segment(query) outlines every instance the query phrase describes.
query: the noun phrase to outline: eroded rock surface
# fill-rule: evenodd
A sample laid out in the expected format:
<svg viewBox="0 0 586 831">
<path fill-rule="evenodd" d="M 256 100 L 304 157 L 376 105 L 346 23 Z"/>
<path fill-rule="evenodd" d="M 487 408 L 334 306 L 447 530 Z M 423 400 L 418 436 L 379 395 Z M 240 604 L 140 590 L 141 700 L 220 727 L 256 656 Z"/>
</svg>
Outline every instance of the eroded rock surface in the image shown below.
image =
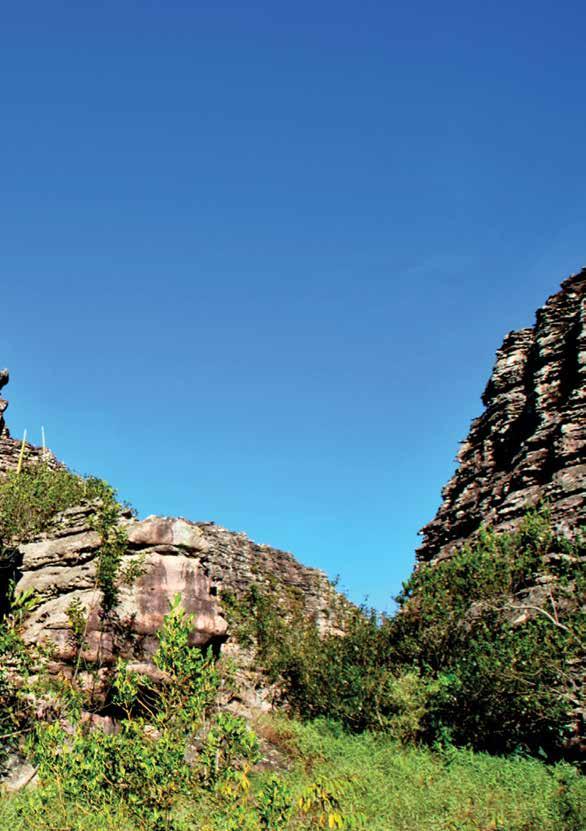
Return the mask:
<svg viewBox="0 0 586 831">
<path fill-rule="evenodd" d="M 105 670 L 122 657 L 140 665 L 140 671 L 150 674 L 156 671 L 150 662 L 158 643 L 156 636 L 176 594 L 180 594 L 185 611 L 194 616 L 192 644 L 217 648 L 227 639 L 228 625 L 222 611 L 220 599 L 224 590 L 239 595 L 253 583 L 261 584 L 269 582 L 285 591 L 302 593 L 308 613 L 326 617 L 332 591 L 323 573 L 303 566 L 288 553 L 253 543 L 245 534 L 231 532 L 210 523 L 195 523 L 181 518 L 151 517 L 139 521 L 126 512 L 120 521 L 127 531 L 128 545 L 122 564 L 123 571 L 132 561 L 141 563 L 142 575 L 129 586 L 121 586 L 114 614 L 106 622 L 101 612 L 101 595 L 96 586 L 96 571 L 101 542 L 99 535 L 89 524 L 95 507 L 88 505 L 66 511 L 57 518 L 50 530 L 36 540 L 20 546 L 15 562 L 16 592 L 35 591 L 39 603 L 26 618 L 22 635 L 28 643 L 51 645 L 52 673 L 71 675 L 78 656 L 68 611 L 75 601 L 89 614 L 82 659 Z"/>
<path fill-rule="evenodd" d="M 72 636 L 68 610 L 75 600 L 89 613 L 89 623 L 85 638 L 87 644 L 82 653 L 85 660 L 104 666 L 111 665 L 119 656 L 149 661 L 156 647 L 156 636 L 175 594 L 180 593 L 185 611 L 194 615 L 193 644 L 207 644 L 226 635 L 227 626 L 212 592 L 211 580 L 200 561 L 207 546 L 198 527 L 180 519 L 149 518 L 141 522 L 126 515 L 122 520 L 128 531 L 128 548 L 122 564 L 123 568 L 133 561 L 140 560 L 143 574 L 129 586 L 122 585 L 112 621 L 104 623 L 101 611 L 101 594 L 96 587 L 96 567 L 101 543 L 100 536 L 88 526 L 93 507 L 89 506 L 64 512 L 52 530 L 39 540 L 20 546 L 19 553 L 17 592 L 35 591 L 41 601 L 27 618 L 23 631 L 24 640 L 36 643 L 50 641 L 54 648 L 53 658 L 56 663 L 71 664 L 76 656 L 76 646 Z"/>
<path fill-rule="evenodd" d="M 140 563 L 141 575 L 129 585 L 121 585 L 114 612 L 104 619 L 96 577 L 101 541 L 91 522 L 98 506 L 86 504 L 61 513 L 44 534 L 18 547 L 0 567 L 0 597 L 14 579 L 16 594 L 34 592 L 38 604 L 26 617 L 22 631 L 25 641 L 50 647 L 52 672 L 71 676 L 79 653 L 73 634 L 69 613 L 74 603 L 89 616 L 84 638 L 83 661 L 106 671 L 120 657 L 133 661 L 140 671 L 157 675 L 151 660 L 158 643 L 156 635 L 176 593 L 181 595 L 183 608 L 194 617 L 192 644 L 217 648 L 227 639 L 228 625 L 220 606 L 223 591 L 239 596 L 253 584 L 268 584 L 284 597 L 291 592 L 302 598 L 306 611 L 327 626 L 333 591 L 323 572 L 303 566 L 290 554 L 252 541 L 243 533 L 231 532 L 210 522 L 192 522 L 185 519 L 152 516 L 140 521 L 128 511 L 122 513 L 120 521 L 126 531 L 128 542 L 122 565 L 123 572 L 132 562 Z M 2 417 L 8 403 L 0 398 L 0 474 L 17 468 L 22 446 L 21 441 L 11 438 Z M 24 458 L 27 464 L 42 460 L 52 465 L 60 465 L 51 452 L 25 443 Z M 8 371 L 0 371 L 0 389 L 8 382 Z"/>
<path fill-rule="evenodd" d="M 534 327 L 510 333 L 497 353 L 496 364 L 482 398 L 486 411 L 474 421 L 457 457 L 460 466 L 442 492 L 443 502 L 436 516 L 422 531 L 424 541 L 418 552 L 419 561 L 441 559 L 465 542 L 485 523 L 503 531 L 514 528 L 527 509 L 545 499 L 550 505 L 555 526 L 561 533 L 570 533 L 586 519 L 586 269 L 569 278 L 538 312 Z"/>
</svg>

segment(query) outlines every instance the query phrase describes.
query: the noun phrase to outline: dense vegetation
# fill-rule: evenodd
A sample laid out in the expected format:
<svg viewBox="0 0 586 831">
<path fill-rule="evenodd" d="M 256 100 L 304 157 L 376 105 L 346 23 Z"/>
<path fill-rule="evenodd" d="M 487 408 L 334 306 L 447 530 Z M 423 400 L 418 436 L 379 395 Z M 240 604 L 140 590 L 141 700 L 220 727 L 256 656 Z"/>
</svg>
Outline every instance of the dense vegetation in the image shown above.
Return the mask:
<svg viewBox="0 0 586 831">
<path fill-rule="evenodd" d="M 19 748 L 34 765 L 34 782 L 17 796 L 0 798 L 0 828 L 46 831 L 289 831 L 324 827 L 384 831 L 578 831 L 585 826 L 586 784 L 576 767 L 566 763 L 548 764 L 526 757 L 528 752 L 556 759 L 567 742 L 583 664 L 584 618 L 573 599 L 584 594 L 584 546 L 556 539 L 544 512 L 530 514 L 515 535 L 481 534 L 477 542 L 439 565 L 419 568 L 398 597 L 399 613 L 386 619 L 341 602 L 331 618 L 345 630 L 319 634 L 317 623 L 305 614 L 300 597 L 291 596 L 284 610 L 282 593 L 253 586 L 245 598 L 223 598 L 239 640 L 256 653 L 256 661 L 297 720 L 280 716 L 249 723 L 222 707 L 233 684 L 234 667 L 188 644 L 193 622 L 176 597 L 162 628 L 154 661 L 161 677 L 155 682 L 119 661 L 110 679 L 109 708 L 118 715 L 118 730 L 111 735 L 92 728 L 89 714 L 97 705 L 78 680 L 77 670 L 100 672 L 82 662 L 88 612 L 72 605 L 68 612 L 79 657 L 72 680 L 53 682 L 42 669 L 49 653 L 21 642 L 20 625 L 36 598 L 7 592 L 8 608 L 0 623 L 0 751 Z M 140 576 L 140 565 L 129 571 L 121 566 L 126 543 L 114 492 L 104 483 L 40 465 L 8 476 L 0 485 L 0 538 L 6 563 L 18 542 L 46 529 L 60 510 L 91 500 L 101 541 L 95 581 L 104 620 L 116 615 L 119 586 Z M 34 717 L 34 701 L 51 701 L 53 717 L 40 721 Z M 500 758 L 470 749 L 515 753 L 516 758 Z"/>
<path fill-rule="evenodd" d="M 569 765 L 548 766 L 534 759 L 502 758 L 450 748 L 440 751 L 401 745 L 384 734 L 349 734 L 327 722 L 304 724 L 292 720 L 266 718 L 254 726 L 263 747 L 267 739 L 282 752 L 283 769 L 276 773 L 256 767 L 243 778 L 242 770 L 214 788 L 203 787 L 196 782 L 186 791 L 179 777 L 172 793 L 173 809 L 168 828 L 196 831 L 286 831 L 309 831 L 329 825 L 328 817 L 337 813 L 342 822 L 333 828 L 357 828 L 366 831 L 581 831 L 586 825 L 586 781 Z M 20 831 L 149 831 L 154 827 L 133 809 L 129 796 L 119 787 L 95 789 L 90 800 L 74 780 L 80 777 L 72 771 L 63 779 L 53 778 L 42 786 L 0 802 L 0 827 Z M 89 745 L 85 746 L 83 779 L 88 776 Z M 128 757 L 129 744 L 120 740 L 124 762 Z M 135 788 L 134 770 L 129 771 L 130 788 Z M 151 784 L 145 794 L 152 794 L 157 784 Z M 152 765 L 152 754 L 145 756 L 146 764 Z M 156 782 L 165 778 L 157 768 Z M 77 747 L 73 761 L 80 759 Z M 173 763 L 178 754 L 169 756 Z"/>
<path fill-rule="evenodd" d="M 335 632 L 320 638 L 316 621 L 310 620 L 293 597 L 286 617 L 275 594 L 254 587 L 243 601 L 227 600 L 241 640 L 257 645 L 258 659 L 274 682 L 279 682 L 282 697 L 298 716 L 335 718 L 351 730 L 381 729 L 404 741 L 450 742 L 493 752 L 526 752 L 559 758 L 576 728 L 571 713 L 581 702 L 585 660 L 586 616 L 579 600 L 586 595 L 586 550 L 583 537 L 571 543 L 554 535 L 546 511 L 530 512 L 516 532 L 499 534 L 484 530 L 475 542 L 441 563 L 421 566 L 407 582 L 397 600 L 399 613 L 381 621 L 374 611 L 340 608 L 345 638 Z"/>
<path fill-rule="evenodd" d="M 16 471 L 8 472 L 0 482 L 0 736 L 0 768 L 7 752 L 19 743 L 21 736 L 26 733 L 31 714 L 31 698 L 15 687 L 13 678 L 17 675 L 24 678 L 50 656 L 41 649 L 26 648 L 19 635 L 20 626 L 26 614 L 36 606 L 35 592 L 16 595 L 12 574 L 17 543 L 33 539 L 48 528 L 60 512 L 89 502 L 95 507 L 94 524 L 100 533 L 102 542 L 98 564 L 97 589 L 101 590 L 103 609 L 107 612 L 116 601 L 118 583 L 128 576 L 120 569 L 121 555 L 125 547 L 125 535 L 118 525 L 120 507 L 113 489 L 106 483 L 93 477 L 81 477 L 63 467 L 54 467 L 45 463 L 37 463 Z M 78 637 L 80 656 L 86 622 L 85 612 L 73 603 L 69 610 L 73 638 Z"/>
</svg>

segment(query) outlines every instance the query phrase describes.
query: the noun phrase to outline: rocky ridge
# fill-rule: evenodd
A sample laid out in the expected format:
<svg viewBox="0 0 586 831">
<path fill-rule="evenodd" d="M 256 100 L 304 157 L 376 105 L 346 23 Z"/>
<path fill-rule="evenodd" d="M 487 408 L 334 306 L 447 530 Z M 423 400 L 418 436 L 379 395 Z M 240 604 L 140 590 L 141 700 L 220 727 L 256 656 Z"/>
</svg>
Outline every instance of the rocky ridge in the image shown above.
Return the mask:
<svg viewBox="0 0 586 831">
<path fill-rule="evenodd" d="M 68 612 L 74 602 L 87 612 L 88 621 L 82 657 L 85 663 L 96 665 L 104 676 L 120 656 L 147 674 L 157 674 L 151 660 L 157 645 L 157 633 L 176 593 L 180 593 L 185 610 L 194 616 L 192 643 L 220 650 L 229 637 L 229 626 L 220 601 L 225 593 L 241 597 L 252 584 L 269 587 L 285 604 L 292 595 L 301 598 L 306 611 L 327 627 L 335 593 L 323 572 L 301 565 L 291 554 L 250 540 L 244 533 L 232 532 L 210 522 L 195 522 L 180 518 L 151 516 L 139 521 L 127 510 L 121 511 L 120 522 L 128 538 L 121 569 L 132 563 L 140 564 L 140 575 L 129 585 L 121 585 L 115 613 L 105 622 L 95 581 L 102 538 L 91 524 L 97 505 L 84 504 L 58 514 L 48 529 L 36 538 L 18 546 L 0 572 L 0 600 L 13 580 L 16 593 L 35 592 L 35 606 L 23 622 L 22 635 L 26 642 L 51 646 L 50 673 L 71 677 L 77 661 L 77 649 Z M 16 468 L 23 444 L 5 433 L 0 438 L 0 473 Z M 50 464 L 59 464 L 51 452 L 25 444 L 25 462 L 48 460 Z M 8 404 L 2 398 L 1 413 Z"/>
<path fill-rule="evenodd" d="M 185 519 L 152 516 L 140 521 L 125 511 L 121 522 L 127 533 L 128 543 L 122 565 L 123 570 L 131 562 L 140 562 L 142 575 L 129 586 L 122 586 L 116 610 L 117 623 L 131 632 L 126 644 L 116 643 L 116 633 L 103 631 L 95 589 L 97 560 L 101 543 L 99 535 L 89 524 L 94 508 L 87 504 L 60 514 L 51 528 L 38 539 L 20 546 L 15 564 L 18 592 L 35 591 L 40 602 L 27 618 L 23 632 L 24 639 L 30 642 L 48 639 L 53 643 L 55 660 L 64 664 L 72 661 L 75 653 L 67 611 L 72 601 L 78 601 L 91 613 L 84 659 L 108 666 L 119 656 L 148 660 L 156 648 L 156 634 L 176 592 L 181 594 L 183 606 L 195 619 L 192 639 L 194 644 L 220 646 L 227 637 L 228 625 L 221 608 L 221 595 L 226 591 L 240 596 L 252 583 L 276 585 L 278 591 L 295 593 L 303 597 L 307 612 L 326 617 L 329 585 L 322 572 L 302 566 L 288 553 L 252 542 L 245 534 L 232 532 L 211 523 L 192 522 Z"/>
<path fill-rule="evenodd" d="M 497 354 L 495 367 L 482 397 L 485 410 L 472 424 L 470 431 L 457 456 L 459 467 L 442 492 L 443 501 L 434 519 L 421 530 L 424 540 L 417 553 L 418 561 L 425 562 L 443 559 L 471 538 L 482 524 L 509 531 L 516 526 L 528 508 L 544 501 L 550 506 L 553 522 L 560 533 L 570 534 L 586 520 L 586 269 L 564 281 L 559 292 L 553 295 L 538 312 L 535 326 L 508 334 Z"/>
</svg>

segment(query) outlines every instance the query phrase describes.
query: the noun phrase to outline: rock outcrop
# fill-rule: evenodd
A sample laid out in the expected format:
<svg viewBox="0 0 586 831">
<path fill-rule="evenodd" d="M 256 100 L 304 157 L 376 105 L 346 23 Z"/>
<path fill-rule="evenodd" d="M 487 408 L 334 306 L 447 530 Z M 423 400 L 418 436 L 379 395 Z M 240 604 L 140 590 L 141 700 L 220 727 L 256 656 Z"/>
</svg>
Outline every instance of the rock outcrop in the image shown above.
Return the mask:
<svg viewBox="0 0 586 831">
<path fill-rule="evenodd" d="M 459 468 L 442 492 L 443 502 L 436 516 L 422 531 L 424 541 L 418 552 L 418 559 L 423 562 L 444 558 L 472 537 L 482 523 L 504 531 L 514 528 L 528 508 L 544 501 L 550 506 L 554 524 L 561 533 L 572 533 L 586 519 L 586 269 L 564 281 L 558 293 L 552 296 L 538 312 L 534 327 L 510 333 L 497 353 L 496 365 L 483 395 L 484 413 L 472 423 L 471 429 L 457 456 Z"/>
<path fill-rule="evenodd" d="M 0 397 L 0 437 L 5 430 L 4 413 L 8 406 L 8 402 L 4 399 Z M 4 370 L 0 370 L 0 390 L 8 383 L 9 379 L 9 374 L 7 369 L 2 369 Z"/>
<path fill-rule="evenodd" d="M 156 636 L 175 594 L 180 593 L 185 610 L 194 616 L 192 644 L 219 648 L 227 636 L 228 625 L 221 608 L 221 595 L 225 591 L 240 595 L 252 584 L 270 583 L 283 592 L 292 591 L 303 597 L 308 613 L 325 616 L 331 591 L 324 574 L 301 565 L 290 554 L 252 542 L 246 535 L 228 531 L 211 523 L 191 522 L 181 518 L 151 517 L 139 521 L 126 512 L 120 522 L 126 531 L 128 543 L 122 564 L 122 572 L 132 563 L 139 564 L 141 575 L 129 586 L 121 585 L 115 616 L 105 623 L 101 613 L 99 593 L 96 589 L 96 570 L 101 542 L 99 534 L 89 526 L 94 507 L 89 505 L 69 510 L 58 516 L 52 527 L 38 539 L 20 546 L 14 563 L 17 592 L 35 591 L 39 603 L 27 617 L 22 630 L 26 642 L 51 644 L 54 671 L 71 673 L 76 652 L 68 611 L 75 602 L 89 613 L 83 660 L 103 667 L 111 666 L 120 657 L 148 664 L 158 644 Z"/>
<path fill-rule="evenodd" d="M 220 602 L 225 593 L 241 597 L 252 584 L 267 585 L 284 602 L 293 595 L 302 600 L 305 610 L 326 626 L 334 592 L 324 573 L 302 565 L 290 554 L 252 541 L 243 533 L 231 532 L 210 522 L 192 522 L 185 519 L 152 516 L 140 521 L 123 509 L 119 520 L 128 540 L 122 560 L 121 574 L 134 564 L 137 575 L 130 585 L 121 584 L 114 613 L 104 617 L 96 579 L 102 541 L 92 522 L 99 507 L 88 502 L 57 515 L 48 529 L 36 538 L 21 544 L 0 562 L 0 611 L 9 586 L 13 584 L 18 595 L 35 597 L 35 604 L 22 623 L 23 640 L 50 648 L 50 670 L 54 675 L 71 676 L 79 662 L 78 649 L 72 628 L 71 610 L 76 607 L 88 616 L 81 654 L 83 664 L 106 673 L 119 657 L 128 660 L 146 674 L 157 674 L 151 659 L 159 643 L 156 636 L 176 594 L 181 594 L 183 608 L 195 618 L 191 637 L 193 645 L 210 646 L 218 652 L 228 636 L 228 624 Z M 0 437 L 0 474 L 17 467 L 23 443 L 11 438 L 1 422 L 4 433 Z M 60 464 L 48 450 L 24 444 L 24 457 L 27 464 L 42 460 L 52 465 Z M 92 683 L 94 689 L 101 687 L 94 671 Z M 0 387 L 7 382 L 7 373 L 0 373 Z M 0 413 L 4 412 L 8 402 L 1 400 Z"/>
</svg>

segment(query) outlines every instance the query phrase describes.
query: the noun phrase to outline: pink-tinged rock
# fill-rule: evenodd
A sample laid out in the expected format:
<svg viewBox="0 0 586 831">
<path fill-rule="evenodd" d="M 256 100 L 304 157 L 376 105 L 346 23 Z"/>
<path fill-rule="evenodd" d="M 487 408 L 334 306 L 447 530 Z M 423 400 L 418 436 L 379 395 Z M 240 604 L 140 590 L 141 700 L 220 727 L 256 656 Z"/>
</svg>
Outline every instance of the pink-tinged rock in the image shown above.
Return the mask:
<svg viewBox="0 0 586 831">
<path fill-rule="evenodd" d="M 122 586 L 119 591 L 119 598 L 112 621 L 104 620 L 101 610 L 101 594 L 95 587 L 95 560 L 90 574 L 84 573 L 85 589 L 79 589 L 79 568 L 62 568 L 60 574 L 52 569 L 50 595 L 28 616 L 23 629 L 23 637 L 28 643 L 48 642 L 52 644 L 54 660 L 70 663 L 76 659 L 77 649 L 71 630 L 68 609 L 73 601 L 80 601 L 88 618 L 88 623 L 82 655 L 84 661 L 99 665 L 111 665 L 120 657 L 141 659 L 152 657 L 158 645 L 157 634 L 175 596 L 180 594 L 184 610 L 193 617 L 191 644 L 203 646 L 223 639 L 227 631 L 227 622 L 221 615 L 217 599 L 211 592 L 211 583 L 196 560 L 188 557 L 180 551 L 163 555 L 154 551 L 147 553 L 142 564 L 145 573 L 131 586 Z M 29 589 L 35 585 L 34 579 L 27 573 L 24 583 Z M 37 587 L 50 591 L 43 581 L 39 581 Z M 122 634 L 125 628 L 128 635 L 127 641 Z M 42 573 L 34 572 L 38 578 Z"/>
<path fill-rule="evenodd" d="M 133 616 L 133 631 L 140 635 L 155 635 L 160 628 L 176 594 L 181 596 L 183 608 L 194 617 L 192 643 L 203 644 L 224 635 L 227 630 L 227 623 L 220 613 L 216 598 L 210 594 L 211 583 L 195 559 L 186 557 L 183 553 L 167 554 L 152 553 L 145 562 L 145 574 L 129 589 L 125 589 L 121 594 L 119 614 L 124 617 Z"/>
<path fill-rule="evenodd" d="M 151 516 L 141 522 L 131 522 L 127 524 L 128 541 L 131 546 L 150 547 L 164 545 L 169 545 L 195 552 L 205 552 L 207 548 L 204 536 L 200 527 L 183 519 Z"/>
<path fill-rule="evenodd" d="M 243 533 L 230 532 L 212 523 L 193 523 L 184 519 L 152 516 L 140 521 L 123 514 L 120 521 L 127 534 L 128 546 L 122 558 L 121 569 L 140 564 L 142 573 L 130 586 L 119 583 L 117 601 L 111 614 L 103 616 L 102 595 L 96 582 L 101 538 L 90 527 L 90 519 L 96 509 L 94 505 L 82 505 L 62 513 L 41 538 L 20 547 L 16 592 L 33 591 L 39 601 L 23 622 L 23 637 L 27 643 L 49 646 L 51 657 L 49 675 L 70 678 L 75 671 L 81 684 L 88 684 L 98 701 L 106 695 L 109 675 L 119 657 L 127 660 L 155 682 L 161 679 L 152 659 L 159 643 L 157 635 L 176 595 L 180 595 L 184 609 L 192 618 L 191 643 L 195 646 L 219 648 L 228 636 L 228 626 L 221 609 L 220 598 L 224 590 L 239 596 L 252 584 L 268 582 L 282 589 L 284 598 L 292 592 L 304 599 L 308 614 L 314 615 L 320 625 L 330 625 L 328 615 L 334 593 L 322 572 L 302 566 L 291 554 L 254 543 Z M 74 603 L 83 609 L 88 621 L 81 652 L 82 664 L 78 670 L 78 646 L 72 632 L 69 611 Z"/>
</svg>

